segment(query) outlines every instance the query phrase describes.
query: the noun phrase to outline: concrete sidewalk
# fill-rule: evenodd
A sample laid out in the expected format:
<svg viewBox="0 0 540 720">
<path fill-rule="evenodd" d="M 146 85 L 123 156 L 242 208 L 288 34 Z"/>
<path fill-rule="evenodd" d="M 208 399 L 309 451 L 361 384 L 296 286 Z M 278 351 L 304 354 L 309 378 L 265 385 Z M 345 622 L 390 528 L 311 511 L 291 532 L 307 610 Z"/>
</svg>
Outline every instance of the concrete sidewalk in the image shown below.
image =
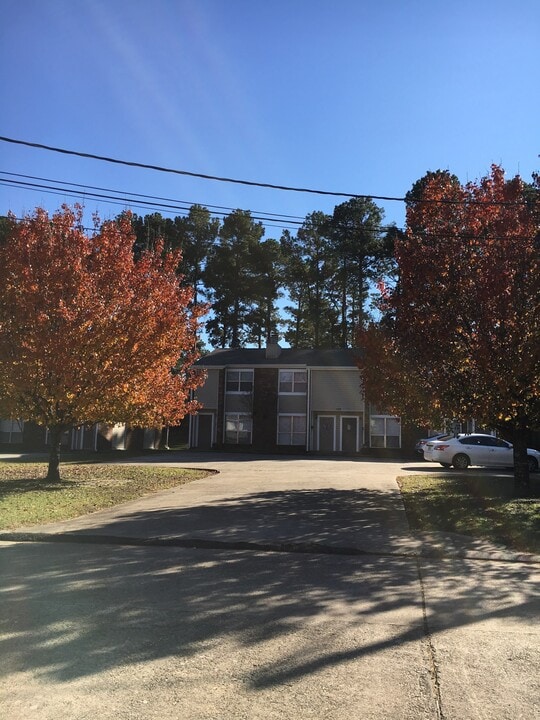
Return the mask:
<svg viewBox="0 0 540 720">
<path fill-rule="evenodd" d="M 27 538 L 41 532 L 42 542 L 1 542 L 3 602 L 3 710 L 9 719 L 56 720 L 62 718 L 221 720 L 282 719 L 348 720 L 352 717 L 392 720 L 412 719 L 457 720 L 534 718 L 539 715 L 540 565 L 500 554 L 500 548 L 473 546 L 460 539 L 414 538 L 410 534 L 395 478 L 398 474 L 421 471 L 423 465 L 344 459 L 198 455 L 175 457 L 178 465 L 219 470 L 200 481 L 71 521 L 27 529 Z M 266 552 L 273 547 L 289 552 Z"/>
</svg>

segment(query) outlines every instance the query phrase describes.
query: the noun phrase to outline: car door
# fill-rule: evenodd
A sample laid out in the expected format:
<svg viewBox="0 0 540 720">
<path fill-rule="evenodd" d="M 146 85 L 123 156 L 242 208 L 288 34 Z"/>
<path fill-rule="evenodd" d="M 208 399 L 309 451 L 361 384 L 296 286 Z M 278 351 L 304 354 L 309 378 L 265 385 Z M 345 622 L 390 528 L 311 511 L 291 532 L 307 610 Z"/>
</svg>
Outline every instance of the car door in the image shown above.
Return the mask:
<svg viewBox="0 0 540 720">
<path fill-rule="evenodd" d="M 486 464 L 488 466 L 509 467 L 513 466 L 513 450 L 510 444 L 498 438 L 492 437 L 486 445 L 485 452 L 486 462 L 482 464 Z"/>
<path fill-rule="evenodd" d="M 469 457 L 471 465 L 480 465 L 484 464 L 485 447 L 481 446 L 482 437 L 475 435 L 470 435 L 459 439 L 454 455 L 461 453 L 465 454 Z"/>
</svg>

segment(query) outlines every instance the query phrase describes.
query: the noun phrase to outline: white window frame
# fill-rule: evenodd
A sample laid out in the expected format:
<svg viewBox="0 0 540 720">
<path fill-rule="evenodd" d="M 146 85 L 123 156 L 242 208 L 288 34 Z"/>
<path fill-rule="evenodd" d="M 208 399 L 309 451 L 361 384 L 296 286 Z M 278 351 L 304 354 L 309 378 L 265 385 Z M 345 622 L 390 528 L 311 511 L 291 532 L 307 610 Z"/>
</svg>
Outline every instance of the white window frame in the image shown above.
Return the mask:
<svg viewBox="0 0 540 720">
<path fill-rule="evenodd" d="M 376 414 L 370 415 L 370 422 L 369 431 L 370 447 L 378 449 L 401 449 L 401 420 L 400 416 L 381 414 Z M 397 420 L 399 425 L 398 445 L 389 447 L 387 441 L 388 436 L 387 429 L 387 420 Z M 371 421 L 376 419 L 385 421 L 384 422 L 383 445 L 373 445 L 372 439 L 374 435 L 381 438 L 381 434 L 374 434 L 372 431 Z M 391 437 L 396 437 L 395 435 L 391 435 Z"/>
<path fill-rule="evenodd" d="M 234 412 L 226 412 L 224 416 L 223 439 L 225 444 L 238 445 L 240 446 L 245 445 L 251 445 L 253 436 L 253 420 L 250 413 Z M 245 419 L 249 419 L 249 443 L 242 443 L 238 442 L 238 437 L 239 429 L 236 430 L 236 442 L 229 440 L 227 436 L 227 423 L 230 418 L 234 418 L 236 422 L 240 422 L 240 418 Z"/>
<path fill-rule="evenodd" d="M 226 394 L 246 395 L 250 395 L 253 393 L 254 375 L 254 370 L 252 369 L 231 368 L 226 370 L 225 385 L 225 390 Z M 229 382 L 229 375 L 233 373 L 238 373 L 238 381 L 236 390 L 231 390 L 228 388 Z M 242 374 L 250 376 L 251 390 L 240 390 L 242 382 L 247 382 L 247 380 L 242 381 Z"/>
<path fill-rule="evenodd" d="M 279 370 L 279 380 L 278 389 L 280 395 L 296 395 L 305 396 L 307 393 L 308 375 L 307 370 L 301 369 L 288 369 L 284 368 Z M 292 374 L 292 391 L 284 391 L 281 389 L 282 381 L 282 376 L 286 373 Z M 305 390 L 300 390 L 302 391 L 295 390 L 295 375 L 303 373 L 304 379 L 300 382 L 305 385 Z"/>
<path fill-rule="evenodd" d="M 296 447 L 305 447 L 307 440 L 307 413 L 279 413 L 277 420 L 277 444 L 281 446 Z M 280 442 L 280 435 L 283 435 L 287 433 L 280 432 L 280 419 L 285 417 L 292 418 L 303 418 L 304 420 L 303 440 L 299 443 L 293 443 L 292 439 L 295 434 L 301 434 L 294 432 L 294 420 L 291 424 L 291 428 L 289 433 L 290 441 L 286 443 Z"/>
</svg>

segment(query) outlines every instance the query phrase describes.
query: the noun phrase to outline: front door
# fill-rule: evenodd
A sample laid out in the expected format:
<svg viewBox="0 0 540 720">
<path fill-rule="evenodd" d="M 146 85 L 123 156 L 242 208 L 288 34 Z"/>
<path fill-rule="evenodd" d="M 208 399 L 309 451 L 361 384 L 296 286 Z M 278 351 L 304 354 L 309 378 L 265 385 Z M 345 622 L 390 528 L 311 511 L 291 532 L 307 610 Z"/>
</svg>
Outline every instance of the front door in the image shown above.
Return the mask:
<svg viewBox="0 0 540 720">
<path fill-rule="evenodd" d="M 206 414 L 199 414 L 197 417 L 197 442 L 196 447 L 200 449 L 207 450 L 211 449 L 212 445 L 213 415 L 208 413 Z"/>
<path fill-rule="evenodd" d="M 318 421 L 318 450 L 321 452 L 335 452 L 335 416 L 319 416 Z"/>
<path fill-rule="evenodd" d="M 358 417 L 341 417 L 341 448 L 344 453 L 352 454 L 358 452 Z"/>
</svg>

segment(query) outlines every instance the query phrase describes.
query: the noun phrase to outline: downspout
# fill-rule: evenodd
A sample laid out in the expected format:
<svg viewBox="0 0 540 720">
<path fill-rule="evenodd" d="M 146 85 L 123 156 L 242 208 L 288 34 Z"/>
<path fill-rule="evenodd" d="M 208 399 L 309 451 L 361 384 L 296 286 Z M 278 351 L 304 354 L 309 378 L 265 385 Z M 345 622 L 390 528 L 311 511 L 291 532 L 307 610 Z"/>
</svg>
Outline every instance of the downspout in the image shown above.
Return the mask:
<svg viewBox="0 0 540 720">
<path fill-rule="evenodd" d="M 306 427 L 307 431 L 306 436 L 306 452 L 310 451 L 313 439 L 312 436 L 313 431 L 311 422 L 312 420 L 311 416 L 312 396 L 312 375 L 310 367 L 306 367 L 307 377 L 307 391 L 306 414 L 307 414 L 306 421 Z"/>
</svg>

